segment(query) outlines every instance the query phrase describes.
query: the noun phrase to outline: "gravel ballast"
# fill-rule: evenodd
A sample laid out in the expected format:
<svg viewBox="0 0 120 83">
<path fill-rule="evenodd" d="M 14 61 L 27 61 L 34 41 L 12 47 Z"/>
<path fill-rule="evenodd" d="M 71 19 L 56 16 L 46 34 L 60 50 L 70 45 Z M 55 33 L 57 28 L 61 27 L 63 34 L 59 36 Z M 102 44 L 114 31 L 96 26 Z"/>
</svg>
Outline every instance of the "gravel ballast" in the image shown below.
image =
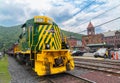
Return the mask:
<svg viewBox="0 0 120 83">
<path fill-rule="evenodd" d="M 11 82 L 9 83 L 48 83 L 45 79 L 44 77 L 40 77 L 35 74 L 36 73 L 32 71 L 32 69 L 27 68 L 27 66 L 19 64 L 20 63 L 16 61 L 15 58 L 8 56 L 9 67 L 9 71 L 11 76 Z"/>
</svg>

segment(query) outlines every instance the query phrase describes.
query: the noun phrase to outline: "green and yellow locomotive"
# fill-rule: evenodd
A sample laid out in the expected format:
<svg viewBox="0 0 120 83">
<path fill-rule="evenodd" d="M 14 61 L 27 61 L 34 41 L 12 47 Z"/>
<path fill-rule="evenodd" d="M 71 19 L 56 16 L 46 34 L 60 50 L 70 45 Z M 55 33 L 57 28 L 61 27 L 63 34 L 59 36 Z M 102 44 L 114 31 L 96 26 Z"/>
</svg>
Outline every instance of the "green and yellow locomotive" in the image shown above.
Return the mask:
<svg viewBox="0 0 120 83">
<path fill-rule="evenodd" d="M 36 73 L 41 76 L 44 75 L 55 74 L 71 70 L 75 69 L 74 68 L 74 62 L 72 57 L 65 37 L 62 33 L 60 29 L 56 23 L 50 18 L 45 16 L 35 16 L 34 18 L 27 21 L 26 22 L 26 23 L 21 26 L 22 30 L 23 30 L 21 35 L 19 36 L 18 45 L 15 45 L 14 52 L 16 54 L 14 54 L 20 61 L 25 63 L 31 66 Z"/>
</svg>

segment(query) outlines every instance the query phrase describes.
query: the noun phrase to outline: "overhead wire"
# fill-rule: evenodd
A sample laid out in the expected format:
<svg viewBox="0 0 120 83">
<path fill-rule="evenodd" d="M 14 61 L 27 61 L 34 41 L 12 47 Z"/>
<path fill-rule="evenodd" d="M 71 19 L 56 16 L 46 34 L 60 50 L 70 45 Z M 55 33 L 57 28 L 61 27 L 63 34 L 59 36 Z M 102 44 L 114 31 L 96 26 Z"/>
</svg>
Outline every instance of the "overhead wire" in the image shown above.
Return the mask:
<svg viewBox="0 0 120 83">
<path fill-rule="evenodd" d="M 120 4 L 118 4 L 118 5 L 107 10 L 96 16 L 80 24 L 80 26 L 94 19 L 95 19 L 100 16 L 106 13 L 107 13 L 112 10 L 120 6 Z M 78 26 L 78 28 L 79 28 L 79 27 Z"/>
<path fill-rule="evenodd" d="M 93 1 L 83 8 L 72 16 L 72 18 L 81 12 L 85 9 L 92 5 L 94 3 L 95 3 L 96 0 Z"/>
<path fill-rule="evenodd" d="M 96 9 L 102 5 L 100 5 L 94 8 L 95 9 Z M 70 25 L 73 26 L 74 26 L 74 24 Z M 92 7 L 91 11 L 93 9 Z"/>
<path fill-rule="evenodd" d="M 100 14 L 90 19 L 91 20 L 92 20 L 108 12 L 120 6 L 120 4 L 112 8 L 107 10 Z M 81 23 L 84 24 L 86 23 Z"/>
<path fill-rule="evenodd" d="M 120 4 L 117 5 L 107 10 L 96 16 L 82 23 L 81 24 L 80 26 L 90 21 L 91 20 L 95 19 L 100 16 L 106 13 L 107 13 L 112 10 L 120 6 Z M 87 6 L 79 11 L 80 12 L 75 13 L 72 17 L 72 18 L 81 12 L 85 9 L 87 8 L 95 2 L 97 0 L 92 1 L 89 5 L 88 3 L 88 6 Z M 95 27 L 101 26 L 108 23 L 113 21 L 119 19 L 119 16 L 118 18 L 111 20 L 96 26 Z M 78 33 L 87 31 L 88 30 L 84 30 L 82 31 L 76 33 Z M 98 8 L 97 6 L 96 8 Z M 78 28 L 79 28 L 79 27 L 78 26 Z"/>
<path fill-rule="evenodd" d="M 100 26 L 104 25 L 116 20 L 120 19 L 120 17 L 116 17 L 118 18 L 115 18 L 106 22 L 100 24 L 96 26 L 93 26 L 96 28 Z M 88 30 L 84 30 L 82 31 L 76 33 L 78 33 L 87 31 Z"/>
</svg>

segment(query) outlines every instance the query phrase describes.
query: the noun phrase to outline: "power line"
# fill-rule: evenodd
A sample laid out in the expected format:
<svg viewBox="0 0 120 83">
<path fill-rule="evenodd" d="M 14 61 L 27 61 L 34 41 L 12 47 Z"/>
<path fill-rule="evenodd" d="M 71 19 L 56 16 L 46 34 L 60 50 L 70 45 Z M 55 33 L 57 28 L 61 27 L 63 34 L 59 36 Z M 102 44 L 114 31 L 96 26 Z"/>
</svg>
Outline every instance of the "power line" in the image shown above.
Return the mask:
<svg viewBox="0 0 120 83">
<path fill-rule="evenodd" d="M 86 6 L 76 13 L 72 15 L 71 19 L 75 16 L 81 12 L 85 9 L 92 5 L 95 1 L 96 3 L 96 0 L 93 1 Z"/>
<path fill-rule="evenodd" d="M 96 9 L 102 5 L 100 5 L 94 8 L 95 9 Z M 74 26 L 74 24 L 73 24 L 70 26 Z M 91 10 L 92 10 L 92 9 L 91 8 Z M 88 20 L 87 21 L 88 23 Z"/>
<path fill-rule="evenodd" d="M 95 19 L 100 16 L 116 8 L 120 6 L 120 4 L 118 4 L 118 5 L 112 8 L 107 10 L 100 14 L 84 22 L 80 24 L 80 26 L 90 21 L 91 20 Z M 79 28 L 79 27 L 78 26 L 78 28 Z"/>
<path fill-rule="evenodd" d="M 96 3 L 96 0 L 93 1 L 86 6 L 76 13 L 72 15 L 73 16 L 69 19 L 71 19 L 75 16 L 77 15 L 85 9 L 92 5 L 95 1 Z"/>
<path fill-rule="evenodd" d="M 73 15 L 72 18 L 81 12 L 85 9 L 92 5 L 96 0 L 93 1 L 86 6 L 82 9 Z"/>
<path fill-rule="evenodd" d="M 103 23 L 96 26 L 94 27 L 96 28 L 100 26 L 104 25 L 116 20 L 120 19 L 120 17 L 118 17 L 116 18 Z M 87 31 L 88 30 L 84 30 L 82 31 L 76 33 L 78 33 Z"/>
<path fill-rule="evenodd" d="M 118 17 L 116 18 L 111 20 L 101 24 L 94 27 L 98 27 L 106 24 L 116 20 L 120 19 L 120 17 Z"/>
<path fill-rule="evenodd" d="M 95 19 L 100 16 L 108 12 L 109 12 L 114 9 L 120 6 L 120 4 L 117 5 L 107 10 L 96 16 L 92 18 L 87 20 L 84 22 L 78 25 L 80 25 L 81 26 L 86 23 L 90 21 L 91 20 Z M 79 28 L 78 26 L 75 30 Z"/>
</svg>

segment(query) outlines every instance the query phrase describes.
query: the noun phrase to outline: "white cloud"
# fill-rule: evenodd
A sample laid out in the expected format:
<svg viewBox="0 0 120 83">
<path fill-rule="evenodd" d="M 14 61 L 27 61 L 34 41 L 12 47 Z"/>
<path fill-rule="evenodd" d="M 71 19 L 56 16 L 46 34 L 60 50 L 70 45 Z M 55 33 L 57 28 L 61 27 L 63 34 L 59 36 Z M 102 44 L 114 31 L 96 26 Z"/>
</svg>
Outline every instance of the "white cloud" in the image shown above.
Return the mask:
<svg viewBox="0 0 120 83">
<path fill-rule="evenodd" d="M 6 15 L 6 16 L 2 14 L 0 14 L 0 20 L 6 20 L 11 19 L 11 16 L 10 15 Z"/>
<path fill-rule="evenodd" d="M 86 5 L 84 4 L 89 4 L 87 1 L 86 3 L 84 2 L 88 0 L 13 0 L 2 0 L 0 3 L 2 3 L 0 6 L 0 15 L 1 21 L 0 19 L 1 24 L 9 26 L 10 25 L 15 25 L 11 22 L 13 21 L 10 21 L 9 25 L 5 24 L 4 23 L 5 20 L 14 20 L 16 17 L 16 22 L 18 22 L 18 24 L 24 23 L 27 19 L 31 18 L 36 15 L 45 15 L 49 16 L 54 19 L 57 23 L 62 29 L 74 32 L 79 32 L 86 29 L 90 20 L 91 20 L 94 25 L 96 26 L 100 24 L 115 18 L 119 16 L 120 16 L 120 11 L 119 13 L 120 7 L 116 8 L 111 11 L 100 16 L 95 19 L 90 19 L 100 14 L 106 10 L 107 10 L 117 5 L 120 1 L 120 0 L 96 0 L 96 3 L 92 4 L 90 7 L 86 8 L 80 12 L 82 6 L 82 8 Z M 120 21 L 118 20 L 117 22 L 117 20 L 114 22 L 112 22 L 105 25 L 101 26 L 101 30 L 103 30 L 107 31 L 110 29 L 113 30 L 113 28 L 110 27 L 114 27 L 114 29 L 118 29 L 117 27 L 120 26 Z M 10 10 L 12 11 L 7 11 Z"/>
<path fill-rule="evenodd" d="M 95 8 L 96 8 L 95 10 L 97 11 L 93 12 L 89 12 L 85 13 L 87 12 L 82 12 L 78 15 L 77 15 L 73 18 L 65 22 L 65 23 L 63 24 L 68 27 L 66 28 L 70 28 L 70 26 L 68 26 L 66 25 L 68 25 L 72 23 L 76 23 L 74 25 L 78 24 L 77 26 L 73 26 L 72 25 L 70 30 L 76 32 L 80 32 L 86 29 L 91 18 L 95 18 L 94 17 L 99 15 L 105 11 L 111 8 L 116 6 L 117 5 L 118 5 L 119 0 L 115 1 L 116 2 L 112 1 L 107 1 L 106 4 L 105 4 L 101 6 L 102 5 L 98 6 L 100 5 L 95 5 L 90 8 L 90 9 Z M 100 16 L 95 19 L 91 20 L 94 26 L 96 26 L 103 23 L 113 19 L 120 16 L 120 11 L 119 13 L 120 7 L 114 9 L 112 9 L 114 10 L 107 13 L 104 13 L 104 14 Z M 117 21 L 113 22 L 106 24 L 102 26 L 101 25 L 101 30 L 103 31 L 114 30 L 118 29 L 119 26 L 120 28 L 120 21 Z M 76 21 L 76 19 L 86 19 L 86 20 L 82 21 L 78 22 L 80 21 Z M 87 20 L 88 20 L 88 21 L 84 23 L 84 21 L 85 21 Z M 81 26 L 81 22 L 83 23 Z M 114 2 L 113 4 L 111 3 Z"/>
</svg>

